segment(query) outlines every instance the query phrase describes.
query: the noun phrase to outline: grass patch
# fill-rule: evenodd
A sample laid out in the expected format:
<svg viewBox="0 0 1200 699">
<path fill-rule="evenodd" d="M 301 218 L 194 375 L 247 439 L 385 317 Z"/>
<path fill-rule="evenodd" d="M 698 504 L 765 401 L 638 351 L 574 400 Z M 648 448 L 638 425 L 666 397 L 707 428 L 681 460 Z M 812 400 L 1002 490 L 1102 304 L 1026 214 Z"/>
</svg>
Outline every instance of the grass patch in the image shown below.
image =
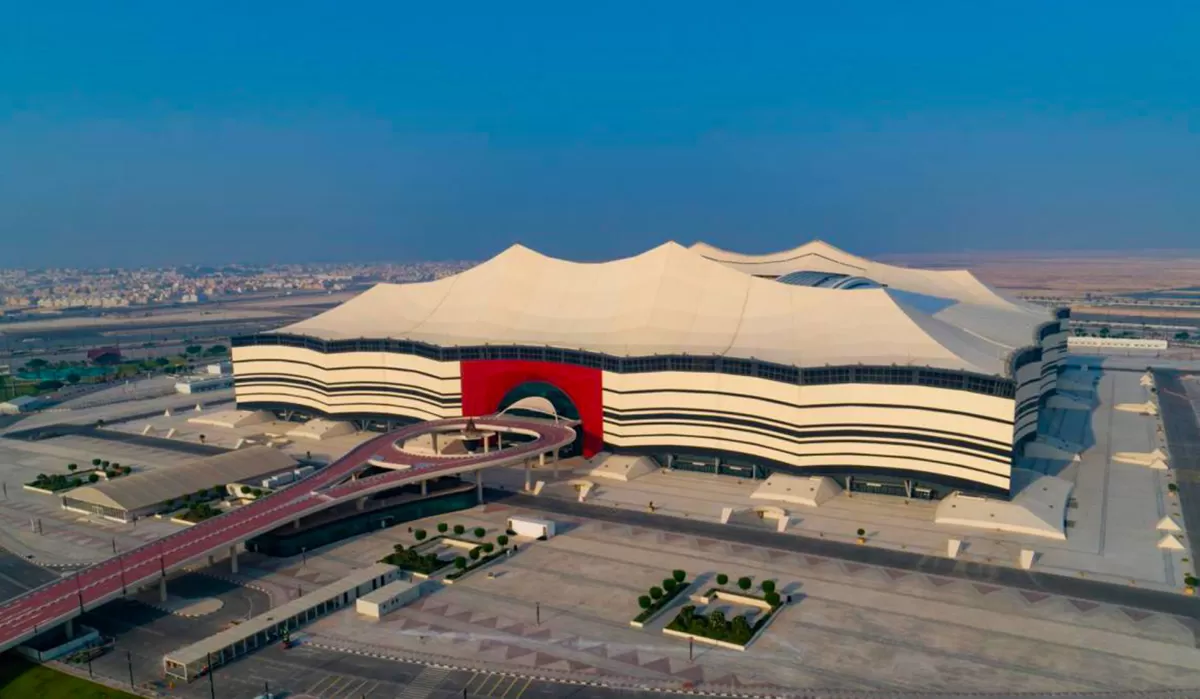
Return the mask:
<svg viewBox="0 0 1200 699">
<path fill-rule="evenodd" d="M 29 698 L 46 699 L 140 699 L 135 695 L 120 691 L 60 672 L 45 666 L 32 663 L 17 655 L 11 653 L 0 656 L 0 698 L 7 699 Z"/>
<path fill-rule="evenodd" d="M 450 580 L 456 580 L 490 562 L 505 555 L 509 549 L 501 548 L 492 553 L 481 556 L 477 561 L 472 561 L 465 569 L 458 569 L 448 574 L 446 578 Z"/>
<path fill-rule="evenodd" d="M 435 553 L 421 553 L 417 547 L 405 548 L 401 545 L 397 545 L 392 553 L 384 557 L 380 562 L 396 566 L 401 569 L 426 575 L 431 575 L 446 567 L 450 562 L 442 559 Z"/>
</svg>

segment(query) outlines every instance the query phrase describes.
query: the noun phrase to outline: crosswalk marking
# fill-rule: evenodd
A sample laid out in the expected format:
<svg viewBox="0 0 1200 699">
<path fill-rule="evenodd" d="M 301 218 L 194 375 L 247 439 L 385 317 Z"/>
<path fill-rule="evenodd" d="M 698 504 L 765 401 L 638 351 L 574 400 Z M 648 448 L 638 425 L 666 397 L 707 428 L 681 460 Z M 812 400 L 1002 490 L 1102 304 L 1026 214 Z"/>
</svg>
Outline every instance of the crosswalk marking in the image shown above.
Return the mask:
<svg viewBox="0 0 1200 699">
<path fill-rule="evenodd" d="M 398 699 L 427 699 L 433 692 L 449 675 L 448 670 L 426 666 L 404 689 L 398 696 Z"/>
</svg>

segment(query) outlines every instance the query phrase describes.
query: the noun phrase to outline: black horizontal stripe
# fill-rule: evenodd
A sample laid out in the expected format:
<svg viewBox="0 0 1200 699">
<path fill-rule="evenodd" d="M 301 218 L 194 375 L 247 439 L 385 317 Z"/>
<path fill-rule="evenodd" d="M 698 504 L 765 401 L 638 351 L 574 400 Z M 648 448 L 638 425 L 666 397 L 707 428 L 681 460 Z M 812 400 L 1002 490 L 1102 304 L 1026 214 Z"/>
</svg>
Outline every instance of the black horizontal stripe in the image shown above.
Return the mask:
<svg viewBox="0 0 1200 699">
<path fill-rule="evenodd" d="M 279 362 L 302 365 L 325 371 L 365 370 L 370 371 L 392 371 L 408 373 L 424 376 L 439 381 L 458 381 L 462 377 L 458 375 L 446 377 L 410 368 L 388 366 L 360 365 L 335 367 L 322 365 L 307 361 L 285 358 L 260 358 L 258 359 L 240 359 L 235 362 L 240 372 L 241 367 L 250 364 L 261 362 Z"/>
<path fill-rule="evenodd" d="M 238 405 L 258 403 L 274 405 L 283 404 L 293 404 L 300 408 L 311 409 L 306 406 L 294 403 L 299 398 L 290 395 L 265 391 L 248 391 L 238 397 Z M 397 412 L 403 410 L 422 413 L 432 419 L 441 419 L 445 417 L 443 414 L 417 407 L 401 406 L 391 404 L 361 401 L 356 401 L 355 406 L 367 406 L 384 409 L 385 414 L 404 414 Z M 311 401 L 325 406 L 323 412 L 328 415 L 333 416 L 338 415 L 337 406 L 322 400 Z M 241 400 L 243 396 L 250 399 L 267 397 L 277 399 L 268 401 Z"/>
<path fill-rule="evenodd" d="M 914 457 L 893 457 L 910 461 L 934 464 L 1009 480 L 1010 475 L 1005 473 L 995 473 L 986 470 L 944 461 Z M 774 450 L 796 458 L 854 457 L 859 458 L 874 459 L 888 455 L 851 452 L 838 452 L 806 454 L 781 450 Z M 644 435 L 629 436 L 628 439 L 660 439 L 669 440 L 662 443 L 662 448 L 681 448 L 677 440 L 684 439 L 698 439 L 693 435 L 666 433 L 655 433 Z M 721 443 L 737 443 L 751 446 L 762 447 L 756 443 L 742 440 L 730 439 L 719 439 Z M 810 467 L 813 468 L 842 468 L 837 463 Z M 871 466 L 867 463 L 860 465 L 867 468 L 875 468 L 883 470 L 892 470 L 885 466 Z M 945 475 L 931 472 L 932 476 Z M 753 454 L 743 454 L 752 458 Z"/>
<path fill-rule="evenodd" d="M 902 430 L 906 433 L 919 433 L 929 435 L 930 439 L 944 440 L 947 445 L 968 447 L 1004 456 L 1011 455 L 1011 442 L 992 439 L 969 434 L 914 425 L 877 425 L 869 423 L 820 423 L 799 425 L 791 422 L 751 414 L 729 411 L 672 407 L 668 410 L 657 408 L 644 408 L 628 409 L 604 408 L 605 418 L 620 422 L 647 420 L 699 419 L 737 424 L 751 424 L 791 434 L 814 434 L 832 430 L 860 429 L 870 427 L 886 430 Z"/>
<path fill-rule="evenodd" d="M 447 406 L 461 404 L 461 394 L 445 395 L 413 386 L 370 382 L 353 383 L 349 382 L 328 384 L 319 380 L 279 375 L 244 374 L 235 377 L 235 386 L 268 385 L 272 384 L 301 386 L 330 395 L 353 393 L 368 393 L 406 395 L 420 398 L 430 403 Z"/>
<path fill-rule="evenodd" d="M 846 443 L 870 443 L 931 449 L 947 453 L 952 453 L 999 464 L 1011 469 L 1011 451 L 1004 457 L 973 449 L 940 443 L 918 434 L 899 432 L 874 432 L 863 430 L 829 430 L 819 434 L 796 434 L 792 431 L 777 430 L 755 424 L 725 425 L 725 421 L 715 421 L 692 418 L 688 420 L 651 420 L 623 422 L 606 418 L 606 422 L 626 427 L 677 427 L 688 425 L 703 427 L 722 426 L 736 426 L 737 432 L 742 434 L 751 433 L 777 438 L 796 444 L 833 442 Z"/>
<path fill-rule="evenodd" d="M 781 400 L 768 398 L 762 396 L 703 389 L 642 389 L 620 390 L 604 387 L 604 392 L 620 395 L 640 395 L 664 393 L 672 393 L 698 395 L 709 395 L 754 400 L 795 409 L 819 409 L 845 407 L 857 407 L 923 411 L 962 416 L 1011 426 L 1012 421 L 1001 418 L 997 418 L 956 410 L 905 404 L 873 403 L 860 403 L 856 402 L 799 404 Z M 1012 401 L 1012 397 L 1003 399 Z"/>
</svg>

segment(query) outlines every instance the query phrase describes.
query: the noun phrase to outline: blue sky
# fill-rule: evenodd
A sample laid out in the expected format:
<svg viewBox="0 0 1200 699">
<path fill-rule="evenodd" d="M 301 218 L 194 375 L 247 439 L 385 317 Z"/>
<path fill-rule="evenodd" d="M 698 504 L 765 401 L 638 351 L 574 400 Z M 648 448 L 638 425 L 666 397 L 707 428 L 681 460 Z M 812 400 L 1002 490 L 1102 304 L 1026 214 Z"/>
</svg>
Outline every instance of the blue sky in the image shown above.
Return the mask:
<svg viewBox="0 0 1200 699">
<path fill-rule="evenodd" d="M 708 3 L 696 1 L 650 3 L 21 2 L 6 10 L 0 38 L 0 266 L 481 258 L 518 241 L 556 256 L 593 260 L 634 253 L 668 239 L 709 242 L 754 252 L 785 248 L 815 236 L 860 253 L 1025 249 L 1200 248 L 1200 4 L 1193 2 L 868 2 Z"/>
</svg>

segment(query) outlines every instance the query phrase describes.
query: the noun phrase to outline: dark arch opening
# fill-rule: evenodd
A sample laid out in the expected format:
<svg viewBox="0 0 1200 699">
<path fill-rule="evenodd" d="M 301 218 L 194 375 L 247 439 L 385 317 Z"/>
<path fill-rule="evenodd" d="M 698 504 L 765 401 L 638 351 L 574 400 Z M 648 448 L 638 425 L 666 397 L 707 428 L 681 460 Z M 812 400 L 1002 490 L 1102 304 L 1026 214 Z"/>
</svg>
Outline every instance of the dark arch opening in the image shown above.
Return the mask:
<svg viewBox="0 0 1200 699">
<path fill-rule="evenodd" d="M 523 399 L 534 397 L 546 399 L 553 407 L 560 419 L 579 421 L 580 413 L 571 398 L 562 390 L 550 383 L 541 381 L 529 381 L 520 384 L 509 390 L 499 403 L 497 411 L 501 412 Z M 583 430 L 576 428 L 577 436 L 572 444 L 560 450 L 560 458 L 575 456 L 582 453 Z M 507 412 L 506 414 L 519 417 L 546 419 L 551 417 L 542 412 L 516 408 Z"/>
</svg>

